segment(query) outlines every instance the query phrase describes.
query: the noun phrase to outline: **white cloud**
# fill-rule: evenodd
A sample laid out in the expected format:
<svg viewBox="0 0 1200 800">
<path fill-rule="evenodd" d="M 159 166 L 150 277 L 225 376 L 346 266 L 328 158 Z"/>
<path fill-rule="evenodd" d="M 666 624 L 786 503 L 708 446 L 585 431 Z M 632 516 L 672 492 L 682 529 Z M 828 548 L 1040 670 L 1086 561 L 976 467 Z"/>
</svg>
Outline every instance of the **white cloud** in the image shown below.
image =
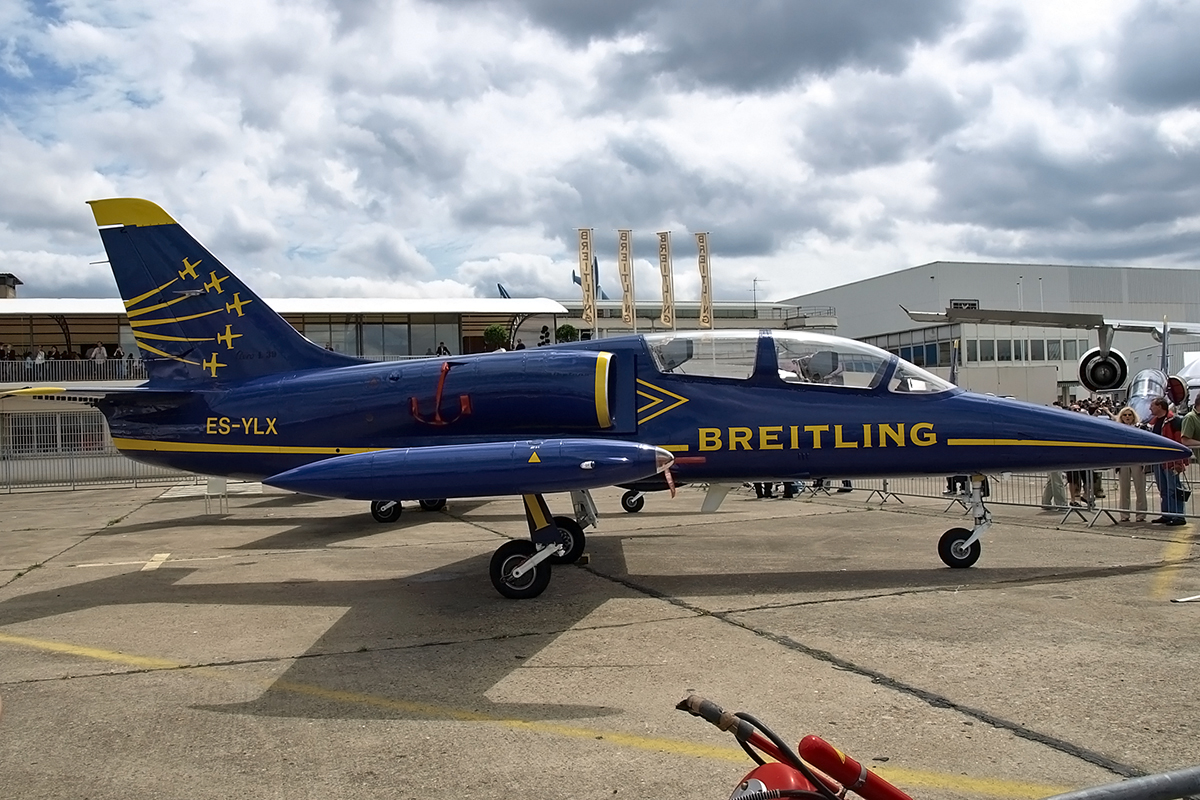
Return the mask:
<svg viewBox="0 0 1200 800">
<path fill-rule="evenodd" d="M 716 5 L 669 2 L 612 4 L 604 13 L 511 0 L 354 4 L 268 0 L 173 5 L 145 0 L 71 0 L 54 6 L 10 4 L 0 9 L 0 225 L 8 270 L 20 275 L 25 295 L 105 291 L 87 264 L 101 248 L 84 201 L 103 196 L 142 196 L 159 203 L 230 266 L 264 282 L 263 295 L 493 295 L 498 281 L 514 292 L 573 296 L 574 228 L 595 227 L 602 261 L 613 262 L 612 229 L 634 227 L 640 297 L 657 297 L 657 269 L 645 242 L 659 229 L 675 230 L 678 297 L 698 295 L 689 231 L 710 230 L 718 299 L 748 300 L 754 277 L 764 278 L 760 297 L 782 297 L 935 259 L 1037 256 L 1046 260 L 1194 264 L 1197 191 L 1179 178 L 1197 168 L 1200 119 L 1185 98 L 1190 84 L 1154 85 L 1154 49 L 1163 13 L 1160 3 L 1119 0 L 1062 4 L 1014 0 L 922 4 L 908 28 L 836 16 L 807 22 L 823 50 L 803 57 L 781 45 L 781 32 L 798 21 L 753 3 L 739 32 L 696 30 L 689 6 L 706 20 Z M 616 296 L 616 272 L 607 266 L 606 289 Z"/>
</svg>

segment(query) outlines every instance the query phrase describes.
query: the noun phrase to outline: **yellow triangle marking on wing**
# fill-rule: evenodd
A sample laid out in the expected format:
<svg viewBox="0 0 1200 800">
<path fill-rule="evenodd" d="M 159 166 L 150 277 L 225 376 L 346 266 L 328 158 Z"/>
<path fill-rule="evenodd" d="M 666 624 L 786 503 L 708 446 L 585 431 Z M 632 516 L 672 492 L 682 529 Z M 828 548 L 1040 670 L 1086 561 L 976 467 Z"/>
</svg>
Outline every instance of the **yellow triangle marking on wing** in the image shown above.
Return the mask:
<svg viewBox="0 0 1200 800">
<path fill-rule="evenodd" d="M 538 456 L 536 451 L 532 453 L 528 463 L 541 463 L 541 460 Z"/>
</svg>

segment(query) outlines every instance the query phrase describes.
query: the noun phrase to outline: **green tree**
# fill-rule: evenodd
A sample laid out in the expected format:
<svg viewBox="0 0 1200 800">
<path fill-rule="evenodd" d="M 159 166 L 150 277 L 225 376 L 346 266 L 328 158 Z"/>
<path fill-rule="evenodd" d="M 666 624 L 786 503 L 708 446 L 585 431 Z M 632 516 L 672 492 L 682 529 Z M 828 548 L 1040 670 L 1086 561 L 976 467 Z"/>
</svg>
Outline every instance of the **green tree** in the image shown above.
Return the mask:
<svg viewBox="0 0 1200 800">
<path fill-rule="evenodd" d="M 507 349 L 509 345 L 509 332 L 507 328 L 499 324 L 492 324 L 485 329 L 483 333 L 484 344 L 487 350 L 493 351 L 502 347 Z"/>
<path fill-rule="evenodd" d="M 565 323 L 556 328 L 556 338 L 557 342 L 571 342 L 579 340 L 579 331 L 571 324 Z"/>
</svg>

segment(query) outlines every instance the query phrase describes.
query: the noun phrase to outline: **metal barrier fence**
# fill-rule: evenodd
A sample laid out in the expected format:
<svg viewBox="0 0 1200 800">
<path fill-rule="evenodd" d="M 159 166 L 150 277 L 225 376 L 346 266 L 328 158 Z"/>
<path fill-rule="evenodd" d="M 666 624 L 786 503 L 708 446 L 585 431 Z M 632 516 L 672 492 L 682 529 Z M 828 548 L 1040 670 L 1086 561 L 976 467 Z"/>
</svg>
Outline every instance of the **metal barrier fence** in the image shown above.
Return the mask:
<svg viewBox="0 0 1200 800">
<path fill-rule="evenodd" d="M 1070 504 L 1070 493 L 1062 472 L 1058 474 L 1056 490 L 1048 473 L 1005 473 L 988 477 L 986 503 L 992 505 L 1007 505 L 1037 507 L 1062 513 L 1065 519 L 1073 518 L 1095 522 L 1097 518 L 1110 515 L 1114 518 L 1145 516 L 1147 521 L 1161 516 L 1161 500 L 1152 471 L 1140 473 L 1134 468 L 1127 507 L 1120 504 L 1118 477 L 1115 468 L 1083 473 L 1078 504 Z M 885 498 L 889 494 L 945 500 L 949 508 L 965 500 L 961 482 L 951 489 L 952 477 L 918 477 L 883 479 L 855 480 L 853 484 L 857 496 L 859 491 Z M 1184 490 L 1200 484 L 1200 465 L 1193 461 L 1183 476 Z M 1200 497 L 1192 494 L 1184 504 L 1184 515 L 1198 517 Z M 1138 510 L 1136 484 L 1139 477 L 1145 482 L 1146 510 Z M 839 481 L 825 482 L 830 491 L 834 491 L 841 485 Z"/>
<path fill-rule="evenodd" d="M 76 411 L 61 411 L 0 414 L 0 489 L 7 493 L 22 489 L 115 485 L 134 485 L 199 479 L 193 474 L 136 462 L 121 455 L 112 444 L 102 415 L 95 408 Z"/>
<path fill-rule="evenodd" d="M 98 362 L 90 360 L 54 360 L 37 363 L 21 361 L 0 361 L 0 384 L 83 382 L 143 381 L 147 378 L 143 362 L 139 359 L 108 359 Z"/>
</svg>

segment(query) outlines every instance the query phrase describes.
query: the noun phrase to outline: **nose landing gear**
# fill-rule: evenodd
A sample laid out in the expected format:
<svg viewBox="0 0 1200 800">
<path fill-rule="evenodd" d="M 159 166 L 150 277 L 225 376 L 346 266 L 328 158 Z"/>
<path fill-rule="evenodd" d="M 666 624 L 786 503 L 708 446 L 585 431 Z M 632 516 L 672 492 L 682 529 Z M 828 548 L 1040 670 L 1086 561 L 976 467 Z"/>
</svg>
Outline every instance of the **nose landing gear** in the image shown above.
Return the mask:
<svg viewBox="0 0 1200 800">
<path fill-rule="evenodd" d="M 969 568 L 977 562 L 981 554 L 980 538 L 990 527 L 992 523 L 991 516 L 984 503 L 984 475 L 973 475 L 970 480 L 971 489 L 968 509 L 974 518 L 974 526 L 970 529 L 958 527 L 948 530 L 939 540 L 938 553 L 945 564 L 952 568 Z"/>
</svg>

